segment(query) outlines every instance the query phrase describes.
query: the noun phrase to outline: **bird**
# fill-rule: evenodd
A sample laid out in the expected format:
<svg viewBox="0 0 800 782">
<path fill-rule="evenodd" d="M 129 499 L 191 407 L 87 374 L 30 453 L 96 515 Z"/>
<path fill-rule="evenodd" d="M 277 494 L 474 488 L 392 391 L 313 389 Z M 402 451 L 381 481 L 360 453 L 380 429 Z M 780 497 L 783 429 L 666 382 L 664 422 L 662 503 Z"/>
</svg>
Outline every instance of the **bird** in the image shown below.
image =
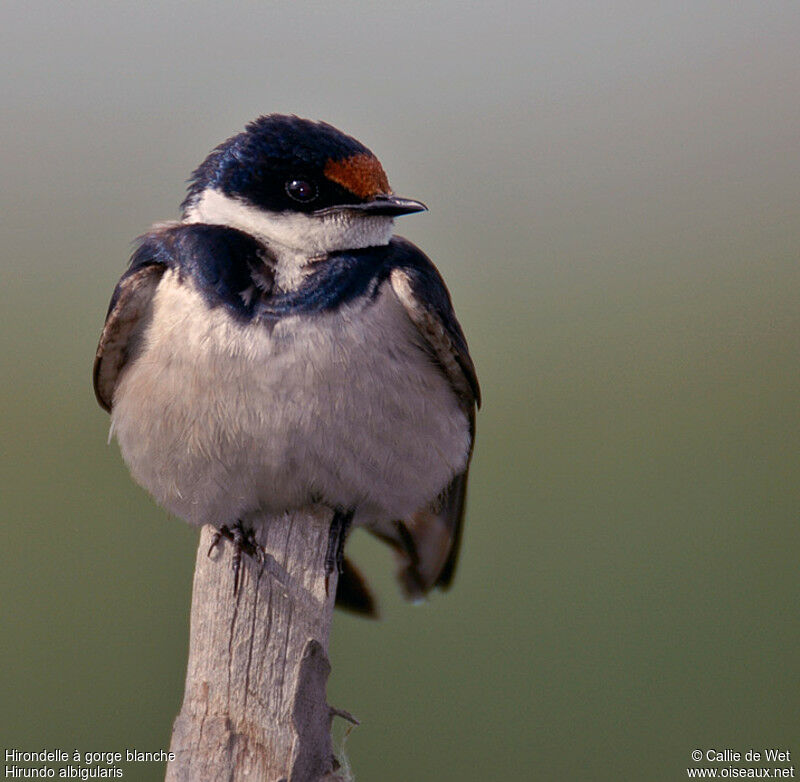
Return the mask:
<svg viewBox="0 0 800 782">
<path fill-rule="evenodd" d="M 393 548 L 402 594 L 414 601 L 451 584 L 460 546 L 480 389 L 473 362 L 444 281 L 431 260 L 411 242 L 394 234 L 395 217 L 428 210 L 421 201 L 396 196 L 377 157 L 360 142 L 327 123 L 289 115 L 267 113 L 214 148 L 191 175 L 179 220 L 155 224 L 140 238 L 112 296 L 94 361 L 93 384 L 98 404 L 111 415 L 111 431 L 133 478 L 167 511 L 194 526 L 214 526 L 213 548 L 223 537 L 234 546 L 234 593 L 238 587 L 242 553 L 258 558 L 253 531 L 263 519 L 311 505 L 322 505 L 332 510 L 325 574 L 339 570 L 336 606 L 374 616 L 375 598 L 361 573 L 343 553 L 350 529 L 363 527 Z"/>
</svg>

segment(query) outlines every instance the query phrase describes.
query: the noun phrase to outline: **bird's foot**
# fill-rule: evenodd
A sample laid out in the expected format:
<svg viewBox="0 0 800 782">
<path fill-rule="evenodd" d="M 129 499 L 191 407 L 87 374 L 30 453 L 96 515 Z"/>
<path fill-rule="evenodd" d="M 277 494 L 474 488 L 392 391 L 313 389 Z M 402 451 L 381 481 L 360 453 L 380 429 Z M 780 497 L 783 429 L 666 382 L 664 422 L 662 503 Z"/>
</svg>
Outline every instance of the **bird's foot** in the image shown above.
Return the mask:
<svg viewBox="0 0 800 782">
<path fill-rule="evenodd" d="M 326 594 L 329 594 L 329 583 L 330 575 L 336 570 L 339 575 L 344 571 L 344 548 L 348 532 L 353 519 L 354 511 L 343 511 L 336 509 L 331 520 L 325 564 L 325 578 Z"/>
<path fill-rule="evenodd" d="M 207 556 L 211 554 L 222 538 L 229 540 L 234 546 L 232 565 L 234 576 L 233 594 L 237 596 L 240 585 L 242 554 L 247 554 L 259 564 L 263 563 L 264 555 L 263 550 L 256 541 L 253 529 L 245 529 L 241 521 L 237 521 L 237 523 L 231 527 L 224 525 L 214 532 Z"/>
</svg>

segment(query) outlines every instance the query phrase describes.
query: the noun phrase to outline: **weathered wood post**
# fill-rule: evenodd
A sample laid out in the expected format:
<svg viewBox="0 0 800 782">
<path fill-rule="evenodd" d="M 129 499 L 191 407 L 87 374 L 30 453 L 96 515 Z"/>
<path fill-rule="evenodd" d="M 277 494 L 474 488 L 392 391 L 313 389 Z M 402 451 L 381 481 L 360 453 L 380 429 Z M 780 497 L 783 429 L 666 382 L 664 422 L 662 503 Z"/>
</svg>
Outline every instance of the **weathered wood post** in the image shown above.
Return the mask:
<svg viewBox="0 0 800 782">
<path fill-rule="evenodd" d="M 214 529 L 208 526 L 202 529 L 193 584 L 189 656 L 183 705 L 173 727 L 171 749 L 177 757 L 167 767 L 166 782 L 194 782 L 220 780 L 240 782 L 309 782 L 341 780 L 332 750 L 330 727 L 333 712 L 326 703 L 326 684 L 330 669 L 327 652 L 338 574 L 331 573 L 326 591 L 325 558 L 332 512 L 317 506 L 293 513 L 259 520 L 255 537 L 266 553 L 262 565 L 244 556 L 240 590 L 233 596 L 232 546 L 223 541 L 207 556 Z"/>
</svg>

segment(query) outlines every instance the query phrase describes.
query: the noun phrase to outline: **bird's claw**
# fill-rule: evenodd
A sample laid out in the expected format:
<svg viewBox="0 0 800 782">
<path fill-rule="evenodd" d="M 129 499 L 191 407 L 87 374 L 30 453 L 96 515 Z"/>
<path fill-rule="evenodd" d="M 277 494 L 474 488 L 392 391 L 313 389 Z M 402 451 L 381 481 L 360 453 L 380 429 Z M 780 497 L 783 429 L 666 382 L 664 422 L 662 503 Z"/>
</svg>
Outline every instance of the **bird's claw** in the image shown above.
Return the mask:
<svg viewBox="0 0 800 782">
<path fill-rule="evenodd" d="M 256 540 L 252 528 L 245 529 L 240 520 L 232 527 L 224 525 L 214 532 L 207 554 L 209 557 L 222 538 L 229 540 L 234 548 L 232 562 L 232 567 L 234 574 L 234 581 L 233 590 L 234 596 L 238 595 L 240 585 L 242 554 L 247 554 L 259 564 L 264 562 L 264 554 L 263 550 Z"/>
<path fill-rule="evenodd" d="M 346 512 L 335 510 L 331 521 L 325 563 L 325 580 L 326 594 L 329 594 L 329 585 L 330 575 L 336 570 L 338 574 L 342 574 L 344 567 L 344 548 L 348 532 L 354 515 L 353 511 Z"/>
</svg>

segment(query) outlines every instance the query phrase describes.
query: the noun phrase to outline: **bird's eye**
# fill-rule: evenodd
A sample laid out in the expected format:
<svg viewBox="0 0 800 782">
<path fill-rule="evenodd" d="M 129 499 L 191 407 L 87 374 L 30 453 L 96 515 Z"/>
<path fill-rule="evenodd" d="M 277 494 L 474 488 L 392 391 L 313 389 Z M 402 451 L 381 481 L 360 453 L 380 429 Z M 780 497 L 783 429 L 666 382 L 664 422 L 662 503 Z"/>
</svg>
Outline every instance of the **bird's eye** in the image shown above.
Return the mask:
<svg viewBox="0 0 800 782">
<path fill-rule="evenodd" d="M 312 182 L 307 180 L 292 179 L 285 182 L 285 190 L 289 197 L 296 201 L 303 203 L 308 203 L 312 201 L 317 197 L 318 193 L 316 185 Z"/>
</svg>

